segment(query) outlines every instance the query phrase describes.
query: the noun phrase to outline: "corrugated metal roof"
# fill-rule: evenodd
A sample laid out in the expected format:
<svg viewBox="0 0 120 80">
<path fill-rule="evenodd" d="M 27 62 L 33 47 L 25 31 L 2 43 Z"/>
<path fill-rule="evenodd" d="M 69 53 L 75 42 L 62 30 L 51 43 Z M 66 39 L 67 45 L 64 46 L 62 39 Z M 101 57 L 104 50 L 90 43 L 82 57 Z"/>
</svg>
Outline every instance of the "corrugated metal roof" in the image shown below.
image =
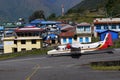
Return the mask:
<svg viewBox="0 0 120 80">
<path fill-rule="evenodd" d="M 19 28 L 14 31 L 17 32 L 31 32 L 40 31 L 44 31 L 44 29 L 35 27 L 29 28 L 31 27 L 27 28 Z"/>
<path fill-rule="evenodd" d="M 75 27 L 70 25 L 66 25 L 62 27 L 61 30 L 63 30 L 68 28 L 72 28 Z"/>
<path fill-rule="evenodd" d="M 94 24 L 118 24 L 119 23 L 120 25 L 120 18 L 98 18 L 94 20 Z"/>
<path fill-rule="evenodd" d="M 81 23 L 76 25 L 79 26 L 90 26 L 90 23 L 83 22 Z"/>
<path fill-rule="evenodd" d="M 63 32 L 58 35 L 61 37 L 74 37 L 75 33 L 76 32 Z"/>
</svg>

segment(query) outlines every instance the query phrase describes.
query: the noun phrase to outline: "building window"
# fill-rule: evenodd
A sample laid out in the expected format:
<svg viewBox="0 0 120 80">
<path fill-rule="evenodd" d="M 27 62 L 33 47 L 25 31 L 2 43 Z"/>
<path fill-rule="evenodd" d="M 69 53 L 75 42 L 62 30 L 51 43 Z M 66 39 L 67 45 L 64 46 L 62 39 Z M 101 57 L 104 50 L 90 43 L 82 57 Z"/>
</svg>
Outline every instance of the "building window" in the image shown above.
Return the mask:
<svg viewBox="0 0 120 80">
<path fill-rule="evenodd" d="M 120 25 L 118 25 L 118 29 L 120 29 Z"/>
<path fill-rule="evenodd" d="M 96 29 L 101 29 L 101 26 L 96 26 Z"/>
<path fill-rule="evenodd" d="M 84 31 L 84 27 L 80 26 L 82 27 L 78 27 L 79 31 Z"/>
<path fill-rule="evenodd" d="M 118 29 L 120 29 L 120 26 L 118 26 Z"/>
<path fill-rule="evenodd" d="M 32 33 L 28 33 L 28 36 L 32 36 Z"/>
<path fill-rule="evenodd" d="M 67 43 L 67 42 L 66 38 L 63 38 L 63 43 Z"/>
<path fill-rule="evenodd" d="M 119 24 L 119 28 L 120 30 L 120 26 Z"/>
<path fill-rule="evenodd" d="M 104 26 L 104 29 L 108 29 L 108 26 Z"/>
<path fill-rule="evenodd" d="M 17 44 L 17 40 L 14 40 L 14 44 Z"/>
<path fill-rule="evenodd" d="M 83 38 L 81 36 L 79 39 L 80 44 L 81 43 L 83 42 Z"/>
<path fill-rule="evenodd" d="M 22 48 L 21 51 L 26 51 L 26 48 Z"/>
<path fill-rule="evenodd" d="M 17 48 L 13 48 L 13 52 L 17 52 Z"/>
<path fill-rule="evenodd" d="M 86 32 L 90 31 L 90 27 L 89 26 L 84 28 L 86 29 L 83 31 L 88 31 Z"/>
<path fill-rule="evenodd" d="M 36 40 L 32 40 L 32 42 L 31 40 L 32 44 L 36 44 Z"/>
<path fill-rule="evenodd" d="M 85 39 L 85 42 L 89 42 L 89 38 L 87 36 Z"/>
<path fill-rule="evenodd" d="M 112 25 L 112 29 L 116 29 L 116 26 L 114 25 Z"/>
<path fill-rule="evenodd" d="M 26 41 L 25 40 L 21 40 L 21 44 L 26 44 Z"/>
<path fill-rule="evenodd" d="M 36 50 L 36 48 L 32 48 L 32 50 Z"/>
<path fill-rule="evenodd" d="M 21 33 L 17 33 L 17 36 L 25 36 Z"/>
<path fill-rule="evenodd" d="M 69 38 L 69 43 L 72 43 L 72 38 Z"/>
</svg>

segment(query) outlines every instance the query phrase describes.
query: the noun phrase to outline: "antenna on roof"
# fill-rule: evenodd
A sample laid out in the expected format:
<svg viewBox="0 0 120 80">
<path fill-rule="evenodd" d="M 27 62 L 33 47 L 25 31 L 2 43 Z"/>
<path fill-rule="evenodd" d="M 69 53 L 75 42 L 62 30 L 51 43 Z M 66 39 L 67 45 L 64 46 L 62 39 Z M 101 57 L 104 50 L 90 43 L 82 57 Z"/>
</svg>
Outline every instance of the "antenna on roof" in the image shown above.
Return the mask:
<svg viewBox="0 0 120 80">
<path fill-rule="evenodd" d="M 62 16 L 64 16 L 64 5 L 63 4 L 61 5 L 62 11 Z"/>
</svg>

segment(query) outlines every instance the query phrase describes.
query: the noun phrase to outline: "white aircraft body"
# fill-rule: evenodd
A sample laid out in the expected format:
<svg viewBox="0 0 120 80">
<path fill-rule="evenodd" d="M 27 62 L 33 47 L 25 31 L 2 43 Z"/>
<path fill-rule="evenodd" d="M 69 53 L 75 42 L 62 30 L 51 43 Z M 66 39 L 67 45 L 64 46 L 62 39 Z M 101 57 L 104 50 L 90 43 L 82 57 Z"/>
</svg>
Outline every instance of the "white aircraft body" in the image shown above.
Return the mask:
<svg viewBox="0 0 120 80">
<path fill-rule="evenodd" d="M 99 50 L 106 49 L 111 46 L 113 45 L 111 35 L 110 33 L 107 33 L 103 41 L 95 42 L 96 43 L 82 44 L 77 42 L 70 44 L 59 46 L 55 49 L 51 50 L 46 53 L 49 55 L 58 55 L 69 54 L 67 55 L 72 54 L 82 54 L 86 52 L 89 52 Z"/>
</svg>

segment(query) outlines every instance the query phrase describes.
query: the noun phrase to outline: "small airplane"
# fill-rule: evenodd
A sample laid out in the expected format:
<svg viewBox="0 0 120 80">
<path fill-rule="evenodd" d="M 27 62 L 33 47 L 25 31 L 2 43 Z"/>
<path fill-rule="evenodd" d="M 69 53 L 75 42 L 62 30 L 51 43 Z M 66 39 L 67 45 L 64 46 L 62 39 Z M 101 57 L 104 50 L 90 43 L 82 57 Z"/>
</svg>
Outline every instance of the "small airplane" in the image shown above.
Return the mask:
<svg viewBox="0 0 120 80">
<path fill-rule="evenodd" d="M 76 42 L 75 42 L 71 44 L 63 45 L 59 46 L 55 49 L 48 51 L 47 54 L 51 56 L 58 55 L 70 55 L 74 57 L 75 56 L 80 56 L 81 54 L 90 53 L 97 53 L 97 50 L 100 54 L 100 52 L 104 52 L 113 53 L 112 50 L 113 49 L 109 49 L 107 50 L 108 47 L 113 46 L 112 38 L 110 33 L 107 33 L 103 41 L 95 42 L 96 43 L 83 44 Z M 105 51 L 102 51 L 103 50 Z"/>
</svg>

